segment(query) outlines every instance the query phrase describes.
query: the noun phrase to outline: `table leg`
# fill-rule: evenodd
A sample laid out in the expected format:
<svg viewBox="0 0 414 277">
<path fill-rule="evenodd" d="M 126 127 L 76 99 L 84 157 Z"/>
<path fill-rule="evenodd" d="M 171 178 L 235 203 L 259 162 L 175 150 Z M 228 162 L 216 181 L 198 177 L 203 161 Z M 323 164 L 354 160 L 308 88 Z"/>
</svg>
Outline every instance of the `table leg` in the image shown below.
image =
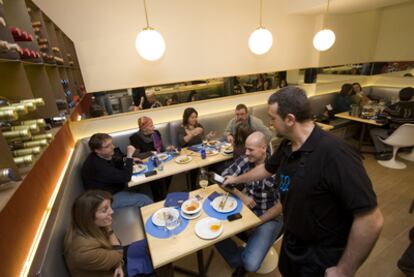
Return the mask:
<svg viewBox="0 0 414 277">
<path fill-rule="evenodd" d="M 175 266 L 174 269 L 176 271 L 189 276 L 205 277 L 207 276 L 207 272 L 212 260 L 215 251 L 211 251 L 210 253 L 206 264 L 204 264 L 204 258 L 203 251 L 198 249 L 197 254 L 198 273 L 190 270 Z"/>
<path fill-rule="evenodd" d="M 362 147 L 362 142 L 364 138 L 366 130 L 366 125 L 364 124 L 362 124 L 362 128 L 360 134 L 358 145 L 358 150 L 361 151 Z"/>
</svg>

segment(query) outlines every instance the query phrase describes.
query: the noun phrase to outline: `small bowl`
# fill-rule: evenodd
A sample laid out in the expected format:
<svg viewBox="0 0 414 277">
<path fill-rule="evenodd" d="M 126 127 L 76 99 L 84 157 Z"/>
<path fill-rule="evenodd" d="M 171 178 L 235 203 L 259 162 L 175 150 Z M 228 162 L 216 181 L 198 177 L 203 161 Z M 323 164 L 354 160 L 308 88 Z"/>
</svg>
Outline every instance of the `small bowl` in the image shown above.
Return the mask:
<svg viewBox="0 0 414 277">
<path fill-rule="evenodd" d="M 182 203 L 181 209 L 185 214 L 189 214 L 189 215 L 198 213 L 201 210 L 202 206 L 201 202 L 194 198 L 186 200 L 183 204 Z"/>
</svg>

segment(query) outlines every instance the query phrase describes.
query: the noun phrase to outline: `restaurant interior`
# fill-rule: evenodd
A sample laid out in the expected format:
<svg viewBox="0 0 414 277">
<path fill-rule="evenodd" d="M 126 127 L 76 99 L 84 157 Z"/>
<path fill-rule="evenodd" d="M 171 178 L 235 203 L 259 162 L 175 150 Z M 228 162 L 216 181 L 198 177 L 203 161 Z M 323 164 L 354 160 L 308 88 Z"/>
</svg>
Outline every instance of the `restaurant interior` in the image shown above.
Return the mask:
<svg viewBox="0 0 414 277">
<path fill-rule="evenodd" d="M 191 106 L 197 110 L 199 119 L 207 131 L 217 131 L 217 139 L 223 138 L 226 124 L 233 117 L 236 104 L 246 103 L 250 114 L 262 120 L 267 127 L 271 127 L 267 110 L 267 100 L 272 93 L 285 86 L 298 86 L 304 89 L 309 99 L 314 119 L 322 129 L 344 139 L 361 153 L 364 165 L 378 199 L 378 205 L 384 216 L 384 226 L 373 250 L 355 276 L 406 276 L 397 268 L 397 262 L 409 244 L 409 232 L 414 224 L 414 148 L 414 135 L 410 144 L 402 147 L 391 164 L 375 160 L 374 146 L 368 133 L 371 128 L 383 126 L 376 116 L 382 106 L 395 102 L 401 89 L 414 86 L 414 41 L 411 18 L 414 13 L 414 0 L 226 0 L 194 1 L 186 0 L 165 1 L 157 0 L 90 1 L 72 0 L 0 0 L 0 227 L 0 276 L 69 276 L 62 254 L 63 239 L 70 222 L 70 212 L 73 201 L 83 190 L 79 171 L 89 151 L 87 141 L 96 132 L 111 134 L 115 145 L 125 152 L 129 136 L 138 130 L 137 119 L 142 116 L 150 117 L 168 145 L 178 146 L 175 131 L 181 123 L 183 110 Z M 232 270 L 214 248 L 214 240 L 200 240 L 189 227 L 186 231 L 196 238 L 189 241 L 179 236 L 168 238 L 165 247 L 175 251 L 151 251 L 152 261 L 160 266 L 170 264 L 187 270 L 200 271 L 200 260 L 214 254 L 207 272 L 209 276 L 231 276 Z M 189 173 L 232 158 L 218 149 L 219 155 L 203 158 L 189 154 L 193 161 L 186 164 L 171 160 L 154 176 L 134 175 L 128 185 L 132 187 L 165 177 L 173 178 L 168 192 L 181 192 L 191 190 Z M 145 220 L 154 213 L 154 207 L 114 214 L 114 229 L 126 244 L 145 237 Z M 346 112 L 331 114 L 329 110 L 344 83 L 357 83 L 361 84 L 364 94 L 375 100 L 361 107 L 356 116 L 353 108 Z M 277 240 L 259 272 L 247 276 L 281 276 L 276 265 L 282 240 Z M 157 31 L 155 43 L 161 44 L 148 49 L 140 48 L 138 37 L 149 28 Z M 136 91 L 160 103 L 160 107 L 142 108 Z M 237 225 L 238 231 L 258 224 L 247 208 L 243 210 L 245 226 Z M 321 30 L 333 30 L 334 36 L 318 45 L 314 37 Z M 253 33 L 258 30 L 267 31 L 264 45 L 255 45 Z M 236 235 L 237 229 L 226 225 L 225 236 Z M 274 152 L 280 140 L 274 137 L 268 145 Z M 150 248 L 159 249 L 159 238 Z M 174 276 L 188 276 L 177 269 Z"/>
</svg>

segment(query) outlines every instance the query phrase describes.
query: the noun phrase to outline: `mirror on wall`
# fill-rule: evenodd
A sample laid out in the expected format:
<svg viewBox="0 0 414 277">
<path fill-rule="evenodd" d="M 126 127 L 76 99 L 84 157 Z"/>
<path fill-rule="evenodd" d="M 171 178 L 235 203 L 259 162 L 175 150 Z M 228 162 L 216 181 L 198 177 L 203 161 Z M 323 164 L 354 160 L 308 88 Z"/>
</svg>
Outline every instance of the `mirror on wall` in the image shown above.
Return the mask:
<svg viewBox="0 0 414 277">
<path fill-rule="evenodd" d="M 329 75 L 371 75 L 388 73 L 401 77 L 405 76 L 412 77 L 411 71 L 414 70 L 414 61 L 410 62 L 381 62 L 350 64 L 316 68 L 309 68 L 296 70 L 296 78 L 287 78 L 291 71 L 287 71 L 271 72 L 238 76 L 189 81 L 153 86 L 124 89 L 93 93 L 93 103 L 91 107 L 89 117 L 98 117 L 138 110 L 153 109 L 177 104 L 222 97 L 247 93 L 253 93 L 266 90 L 277 89 L 288 85 L 288 79 L 291 85 L 306 83 L 325 83 L 334 80 Z"/>
</svg>

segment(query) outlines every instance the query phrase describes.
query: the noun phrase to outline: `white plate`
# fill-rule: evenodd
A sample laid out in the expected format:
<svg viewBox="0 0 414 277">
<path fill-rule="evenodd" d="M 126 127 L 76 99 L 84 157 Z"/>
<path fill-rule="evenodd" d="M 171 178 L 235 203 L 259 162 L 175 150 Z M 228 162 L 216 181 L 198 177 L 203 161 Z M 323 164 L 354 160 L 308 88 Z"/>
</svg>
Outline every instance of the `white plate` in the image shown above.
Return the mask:
<svg viewBox="0 0 414 277">
<path fill-rule="evenodd" d="M 142 172 L 147 169 L 147 165 L 143 164 L 137 164 L 133 165 L 133 173 L 138 173 Z"/>
<path fill-rule="evenodd" d="M 201 209 L 202 207 L 202 203 L 195 198 L 193 198 L 186 200 L 183 204 L 182 202 L 181 208 L 185 213 L 189 215 L 198 213 Z M 192 205 L 196 205 L 196 208 L 191 210 L 188 210 L 186 209 Z"/>
<path fill-rule="evenodd" d="M 206 155 L 209 156 L 213 156 L 218 154 L 219 152 L 217 150 L 207 149 L 206 151 Z"/>
<path fill-rule="evenodd" d="M 214 209 L 218 212 L 223 213 L 228 213 L 234 211 L 237 207 L 237 201 L 235 197 L 229 196 L 223 209 L 222 209 L 219 207 L 221 202 L 225 197 L 224 195 L 216 197 L 211 203 L 210 203 L 213 208 Z"/>
<path fill-rule="evenodd" d="M 233 155 L 233 152 L 227 152 L 221 151 L 222 155 L 229 156 Z"/>
<path fill-rule="evenodd" d="M 182 211 L 180 213 L 183 218 L 191 220 L 192 219 L 198 218 L 201 214 L 201 211 L 195 214 L 187 214 Z"/>
<path fill-rule="evenodd" d="M 160 161 L 164 161 L 164 160 L 168 159 L 168 154 L 164 153 L 159 153 L 161 154 L 157 154 L 157 156 Z"/>
<path fill-rule="evenodd" d="M 218 238 L 216 237 L 220 236 L 224 229 L 223 225 L 221 221 L 215 218 L 209 217 L 205 218 L 204 218 L 196 223 L 195 228 L 195 232 L 198 237 L 208 240 Z M 219 226 L 220 226 L 218 230 L 212 230 L 212 225 Z"/>
<path fill-rule="evenodd" d="M 178 156 L 175 160 L 176 162 L 180 164 L 184 164 L 188 163 L 192 161 L 192 157 L 185 155 L 181 155 L 183 156 Z"/>
<path fill-rule="evenodd" d="M 160 227 L 165 227 L 164 213 L 169 213 L 173 215 L 174 217 L 178 218 L 179 216 L 179 211 L 174 208 L 168 207 L 166 208 L 162 208 L 158 210 L 153 214 L 152 218 L 152 222 L 156 225 Z"/>
</svg>

